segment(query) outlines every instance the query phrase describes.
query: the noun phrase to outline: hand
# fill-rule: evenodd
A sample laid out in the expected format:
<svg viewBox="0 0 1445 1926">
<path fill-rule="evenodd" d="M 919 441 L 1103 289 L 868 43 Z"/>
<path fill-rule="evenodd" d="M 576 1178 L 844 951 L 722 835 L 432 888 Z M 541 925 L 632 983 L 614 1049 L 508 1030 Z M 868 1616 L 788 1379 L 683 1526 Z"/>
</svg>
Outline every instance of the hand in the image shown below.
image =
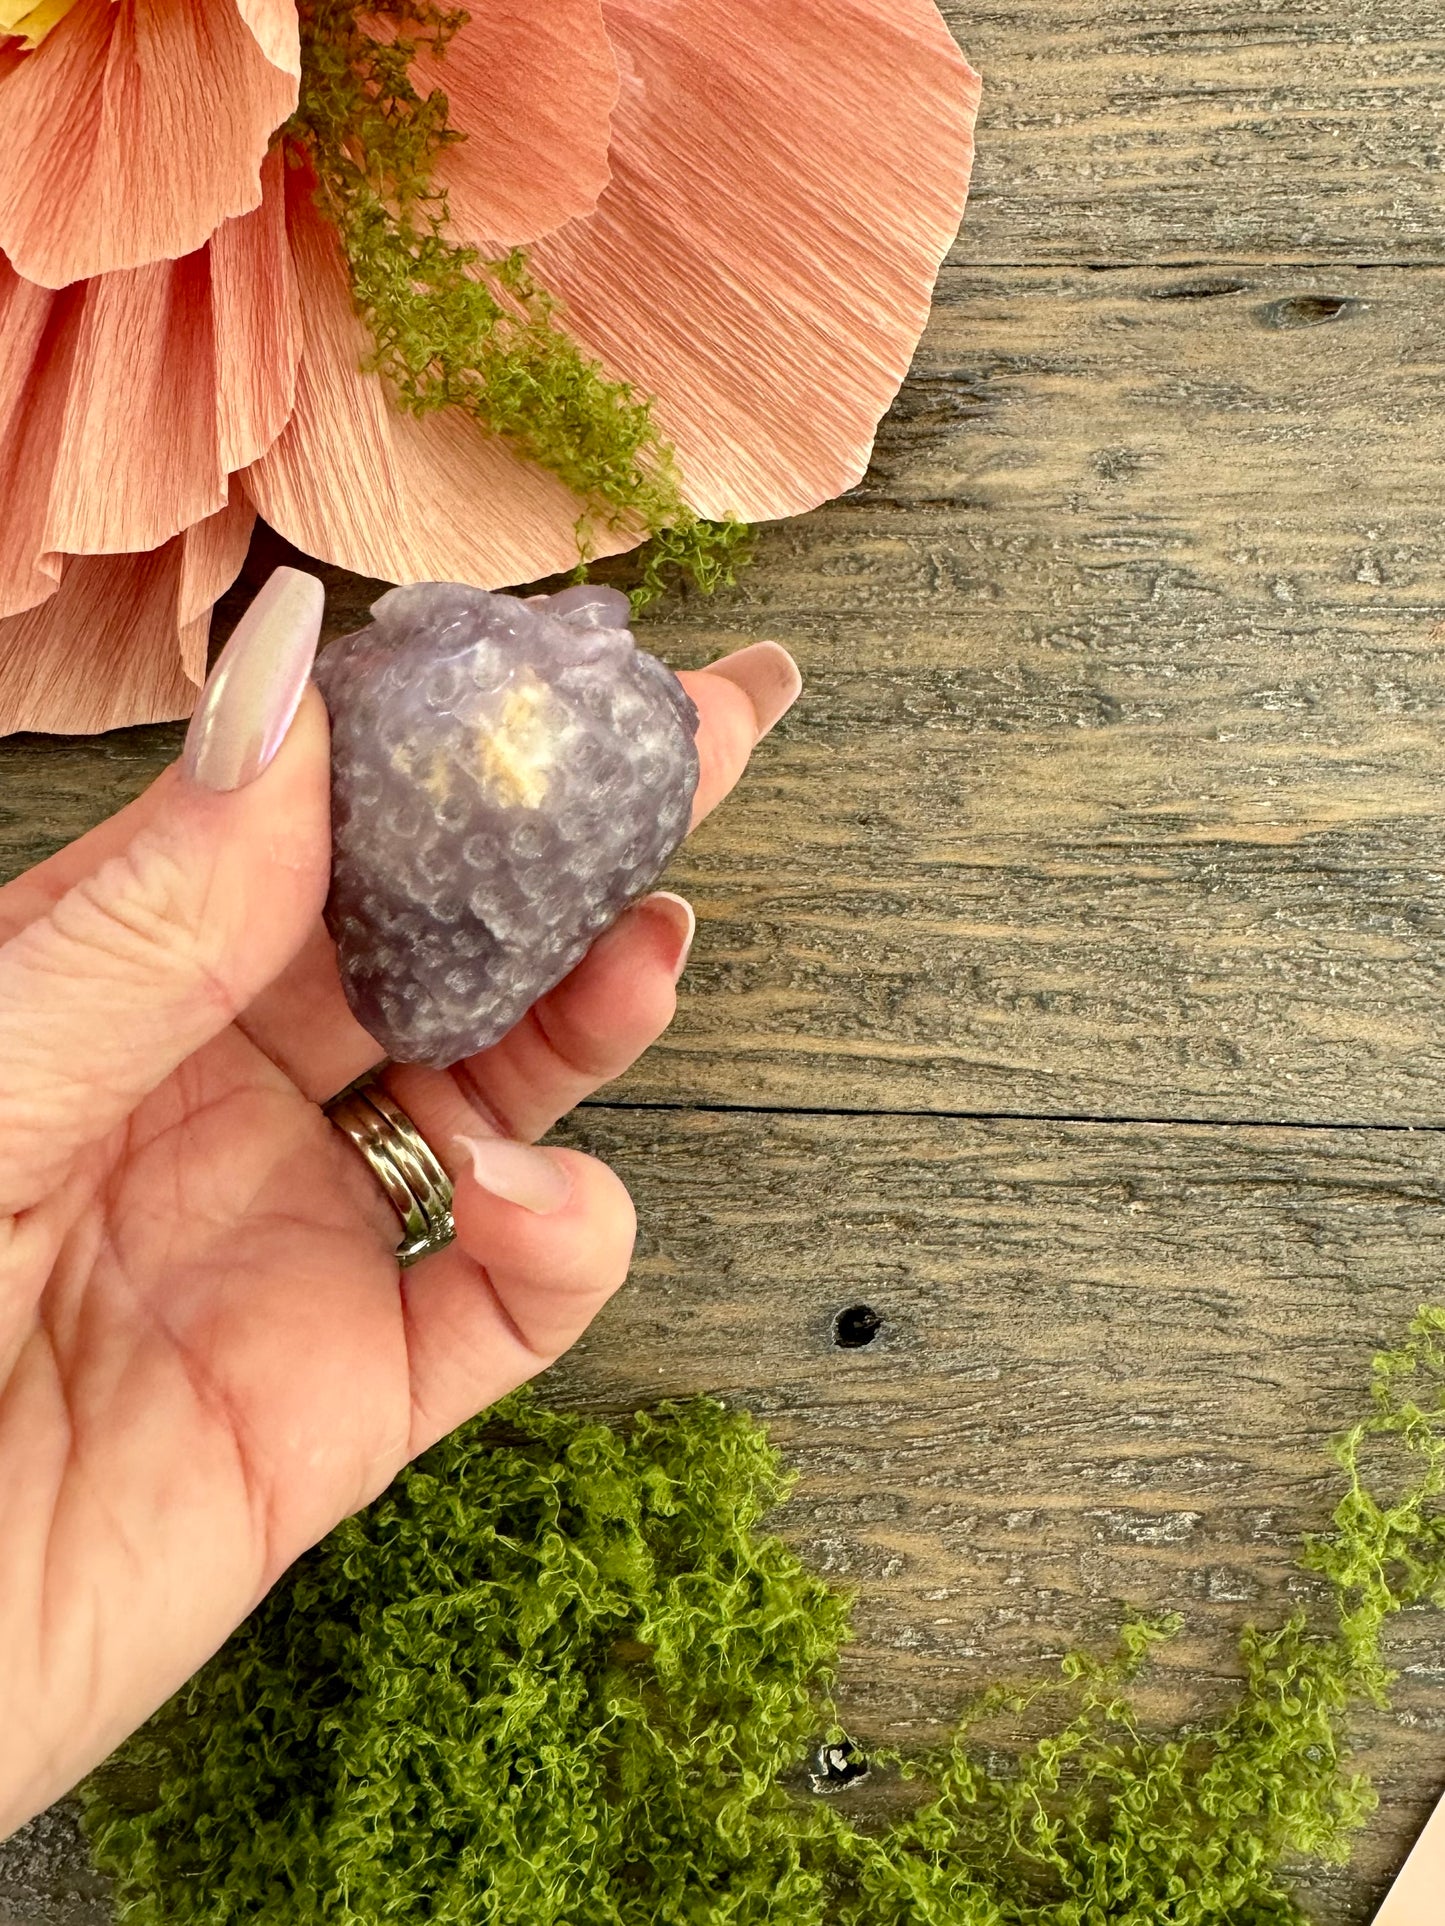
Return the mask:
<svg viewBox="0 0 1445 1926">
<path fill-rule="evenodd" d="M 670 1022 L 692 914 L 675 896 L 637 904 L 506 1038 L 450 1072 L 393 1068 L 388 1084 L 455 1179 L 458 1242 L 401 1274 L 393 1257 L 400 1226 L 363 1159 L 317 1107 L 382 1055 L 348 1011 L 320 917 L 330 868 L 325 705 L 306 683 L 319 617 L 319 585 L 288 570 L 271 583 L 207 686 L 182 761 L 112 820 L 0 891 L 0 1837 L 68 1788 L 195 1671 L 302 1551 L 383 1489 L 409 1457 L 555 1360 L 626 1275 L 635 1228 L 627 1192 L 605 1165 L 573 1151 L 527 1147 L 592 1090 L 624 1071 Z M 787 655 L 765 643 L 684 679 L 699 710 L 702 777 L 693 820 L 721 800 L 799 685 Z"/>
</svg>

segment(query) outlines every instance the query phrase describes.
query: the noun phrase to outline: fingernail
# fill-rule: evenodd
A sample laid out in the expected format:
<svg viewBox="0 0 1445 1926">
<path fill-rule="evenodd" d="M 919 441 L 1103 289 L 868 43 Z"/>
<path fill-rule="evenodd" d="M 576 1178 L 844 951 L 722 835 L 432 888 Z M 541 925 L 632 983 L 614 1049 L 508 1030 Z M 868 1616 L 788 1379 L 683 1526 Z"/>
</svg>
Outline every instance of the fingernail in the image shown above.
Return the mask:
<svg viewBox="0 0 1445 1926">
<path fill-rule="evenodd" d="M 471 1163 L 473 1176 L 480 1187 L 490 1194 L 540 1215 L 553 1214 L 566 1203 L 571 1193 L 571 1182 L 565 1167 L 541 1149 L 508 1139 L 459 1136 L 454 1143 Z"/>
<path fill-rule="evenodd" d="M 801 672 L 790 654 L 777 642 L 764 641 L 745 648 L 708 665 L 705 672 L 719 676 L 734 683 L 749 697 L 757 716 L 759 739 L 767 734 L 795 702 L 803 686 Z"/>
<path fill-rule="evenodd" d="M 240 619 L 207 680 L 189 725 L 182 758 L 184 771 L 199 787 L 216 792 L 235 791 L 257 778 L 275 756 L 300 704 L 318 645 L 325 593 L 320 579 L 287 566 L 275 570 Z"/>
<path fill-rule="evenodd" d="M 679 979 L 686 965 L 694 939 L 696 927 L 696 917 L 691 905 L 683 898 L 671 892 L 654 892 L 643 899 L 640 907 L 667 925 L 675 945 L 675 953 L 671 965 L 674 983 Z"/>
</svg>

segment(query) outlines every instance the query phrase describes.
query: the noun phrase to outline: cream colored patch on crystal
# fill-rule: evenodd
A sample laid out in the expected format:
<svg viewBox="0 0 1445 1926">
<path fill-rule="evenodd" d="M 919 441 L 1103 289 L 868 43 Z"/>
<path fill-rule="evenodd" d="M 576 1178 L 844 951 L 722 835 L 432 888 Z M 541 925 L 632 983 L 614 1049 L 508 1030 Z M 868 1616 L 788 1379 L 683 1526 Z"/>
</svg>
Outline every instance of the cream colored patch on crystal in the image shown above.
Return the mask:
<svg viewBox="0 0 1445 1926">
<path fill-rule="evenodd" d="M 452 786 L 452 765 L 444 754 L 434 749 L 427 752 L 424 758 L 411 742 L 404 742 L 391 753 L 390 759 L 393 769 L 426 792 L 438 807 L 450 797 Z"/>
<path fill-rule="evenodd" d="M 20 38 L 26 51 L 33 51 L 60 20 L 70 11 L 76 0 L 0 0 L 0 41 L 12 36 Z"/>
<path fill-rule="evenodd" d="M 553 706 L 546 687 L 531 675 L 507 693 L 497 723 L 479 732 L 478 757 L 482 773 L 499 802 L 531 809 L 539 808 L 548 793 L 551 771 L 555 764 L 557 745 L 549 714 Z"/>
</svg>

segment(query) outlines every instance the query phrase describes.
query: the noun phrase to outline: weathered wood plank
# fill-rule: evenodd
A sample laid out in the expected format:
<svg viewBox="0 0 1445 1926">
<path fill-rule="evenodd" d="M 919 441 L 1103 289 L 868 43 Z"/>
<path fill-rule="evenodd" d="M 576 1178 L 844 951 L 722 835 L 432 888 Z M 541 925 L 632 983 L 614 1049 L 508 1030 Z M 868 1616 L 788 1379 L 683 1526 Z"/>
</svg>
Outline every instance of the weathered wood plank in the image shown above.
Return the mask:
<svg viewBox="0 0 1445 1926">
<path fill-rule="evenodd" d="M 860 1740 L 937 1738 L 969 1688 L 1084 1641 L 1106 1642 L 1127 1602 L 1182 1612 L 1187 1632 L 1165 1656 L 1151 1706 L 1170 1720 L 1222 1702 L 1242 1622 L 1275 1623 L 1309 1588 L 1291 1566 L 1301 1533 L 1326 1526 L 1338 1487 L 1321 1447 L 1362 1408 L 1372 1353 L 1398 1338 L 1419 1302 L 1445 1297 L 1445 1133 L 978 1123 L 936 1119 L 713 1116 L 592 1108 L 567 1136 L 613 1162 L 634 1188 L 643 1233 L 633 1281 L 549 1382 L 552 1395 L 613 1413 L 667 1394 L 716 1393 L 759 1414 L 803 1474 L 785 1529 L 811 1562 L 857 1590 L 859 1639 L 845 1663 L 844 1712 Z M 1361 1722 L 1384 1802 L 1351 1874 L 1317 1884 L 1322 1920 L 1361 1922 L 1445 1779 L 1445 1675 L 1439 1614 L 1410 1613 L 1391 1644 L 1405 1670 L 1394 1714 Z M 882 1331 L 866 1348 L 836 1346 L 836 1314 L 863 1303 L 882 1315 Z"/>
<path fill-rule="evenodd" d="M 40 1815 L 8 1841 L 0 1842 L 0 1926 L 108 1926 L 113 1917 L 108 1888 L 90 1865 L 88 1851 L 79 1832 L 77 1808 L 65 1800 Z"/>
<path fill-rule="evenodd" d="M 1433 321 L 1441 277 L 1413 272 L 1334 278 L 1245 271 L 1210 281 L 1170 274 L 950 276 L 913 379 L 884 431 L 870 481 L 848 502 L 766 538 L 761 563 L 723 622 L 700 611 L 674 630 L 677 651 L 724 646 L 724 630 L 778 633 L 798 650 L 811 686 L 750 786 L 681 856 L 676 881 L 697 896 L 705 924 L 679 1027 L 628 1088 L 641 1100 L 730 1102 L 739 1050 L 755 1065 L 758 1103 L 1033 1113 L 1432 1121 L 1445 1114 L 1439 1002 L 1439 801 L 1445 756 L 1445 599 L 1432 428 L 1445 407 Z"/>
<path fill-rule="evenodd" d="M 884 430 L 871 478 L 849 502 L 765 533 L 757 566 L 731 600 L 674 606 L 650 629 L 658 648 L 692 662 L 756 633 L 779 634 L 802 658 L 810 687 L 741 792 L 681 855 L 672 879 L 696 899 L 703 925 L 676 1030 L 624 1087 L 631 1101 L 1036 1114 L 1431 1123 L 1442 1118 L 1440 809 L 1445 751 L 1445 585 L 1436 454 L 1445 412 L 1437 323 L 1445 272 L 1379 272 L 1349 277 L 1243 270 L 1221 281 L 1168 273 L 950 273 L 914 378 Z M 13 871 L 112 808 L 175 751 L 176 731 L 151 729 L 86 743 L 0 744 L 0 862 Z M 335 577 L 333 628 L 358 620 L 370 590 Z"/>
<path fill-rule="evenodd" d="M 1287 260 L 1370 264 L 1445 258 L 1445 184 L 1440 161 L 1445 112 L 1445 44 L 1433 0 L 1282 0 L 1246 8 L 1227 0 L 1190 0 L 1186 7 L 1153 0 L 1053 0 L 1043 8 L 1021 0 L 943 0 L 953 32 L 984 78 L 975 185 L 958 260 L 987 263 Z"/>
</svg>

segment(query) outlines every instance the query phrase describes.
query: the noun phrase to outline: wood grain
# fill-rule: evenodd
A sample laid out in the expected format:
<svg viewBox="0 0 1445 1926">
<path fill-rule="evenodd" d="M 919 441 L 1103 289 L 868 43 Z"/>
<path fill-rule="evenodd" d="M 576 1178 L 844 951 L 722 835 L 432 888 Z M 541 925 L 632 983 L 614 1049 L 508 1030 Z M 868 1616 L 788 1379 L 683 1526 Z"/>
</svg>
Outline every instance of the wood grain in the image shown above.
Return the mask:
<svg viewBox="0 0 1445 1926">
<path fill-rule="evenodd" d="M 855 499 L 769 538 L 737 628 L 778 632 L 803 659 L 810 689 L 749 787 L 682 857 L 676 880 L 696 895 L 705 926 L 682 1023 L 633 1090 L 647 1100 L 726 1102 L 736 1050 L 753 1059 L 758 1103 L 1086 1115 L 1429 1121 L 1441 1118 L 1438 801 L 1445 755 L 1445 654 L 1436 631 L 1445 591 L 1436 533 L 1439 487 L 1429 435 L 1443 402 L 1432 340 L 1435 273 L 1362 275 L 1332 321 L 1333 281 L 1270 272 L 1212 282 L 1155 273 L 1010 274 L 950 276 L 914 380 L 881 439 L 873 477 Z"/>
<path fill-rule="evenodd" d="M 1214 0 L 944 0 L 943 11 L 984 81 L 974 189 L 958 258 L 978 263 L 1328 261 L 1350 264 L 1441 261 L 1445 254 L 1441 167 L 1445 112 L 1445 41 L 1434 0 L 1277 0 L 1255 7 Z"/>
</svg>

